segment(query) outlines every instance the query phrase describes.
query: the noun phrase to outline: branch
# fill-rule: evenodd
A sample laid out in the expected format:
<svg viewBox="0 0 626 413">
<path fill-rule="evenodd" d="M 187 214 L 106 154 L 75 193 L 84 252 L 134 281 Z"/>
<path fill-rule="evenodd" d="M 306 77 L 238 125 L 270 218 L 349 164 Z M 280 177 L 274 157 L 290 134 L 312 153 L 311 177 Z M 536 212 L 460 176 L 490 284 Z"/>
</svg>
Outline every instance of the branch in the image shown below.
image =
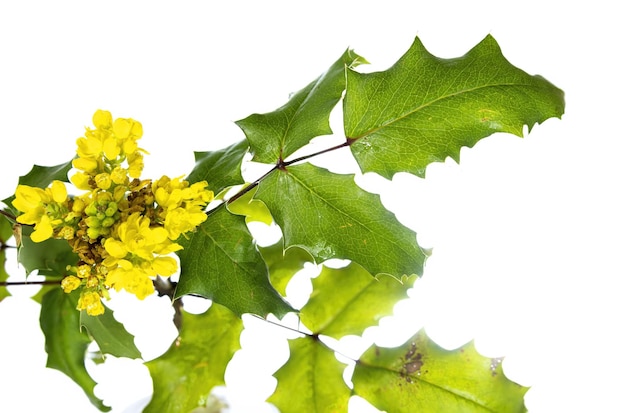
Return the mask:
<svg viewBox="0 0 626 413">
<path fill-rule="evenodd" d="M 0 282 L 0 286 L 15 286 L 36 285 L 60 285 L 61 281 L 59 280 L 55 281 L 47 280 L 45 281 L 18 281 L 14 282 L 6 281 L 2 281 Z"/>
<path fill-rule="evenodd" d="M 14 223 L 16 223 L 16 217 L 9 213 L 3 210 L 0 210 L 0 215 L 2 215 L 6 217 L 8 219 Z"/>
<path fill-rule="evenodd" d="M 229 204 L 237 200 L 251 190 L 258 186 L 261 181 L 270 174 L 277 169 L 284 169 L 291 165 L 323 154 L 329 152 L 346 147 L 351 145 L 356 140 L 347 138 L 346 141 L 338 145 L 307 155 L 302 156 L 286 162 L 281 159 L 278 160 L 275 166 L 263 175 L 228 199 L 225 203 Z"/>
</svg>

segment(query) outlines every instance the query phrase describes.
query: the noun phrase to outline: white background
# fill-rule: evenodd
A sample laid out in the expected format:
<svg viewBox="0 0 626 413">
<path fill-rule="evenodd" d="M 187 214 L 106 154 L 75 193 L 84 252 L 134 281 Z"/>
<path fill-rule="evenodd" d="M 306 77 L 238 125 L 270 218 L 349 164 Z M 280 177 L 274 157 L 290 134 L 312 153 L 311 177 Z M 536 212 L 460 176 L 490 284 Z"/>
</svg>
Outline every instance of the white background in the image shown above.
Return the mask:
<svg viewBox="0 0 626 413">
<path fill-rule="evenodd" d="M 488 357 L 506 356 L 503 366 L 509 378 L 531 388 L 525 399 L 530 412 L 625 412 L 624 398 L 624 266 L 624 149 L 623 15 L 616 2 L 498 1 L 370 1 L 301 2 L 255 1 L 210 2 L 44 1 L 0 2 L 0 136 L 2 172 L 0 199 L 13 193 L 18 178 L 34 164 L 55 165 L 73 157 L 75 141 L 98 108 L 110 110 L 115 117 L 132 117 L 142 122 L 145 133 L 141 146 L 150 151 L 144 176 L 182 175 L 193 168 L 193 150 L 216 150 L 244 137 L 232 121 L 280 107 L 289 95 L 323 72 L 349 46 L 373 63 L 368 70 L 384 70 L 405 52 L 417 34 L 432 53 L 443 58 L 461 56 L 489 33 L 497 39 L 507 59 L 531 74 L 543 75 L 566 92 L 566 115 L 538 126 L 524 139 L 497 134 L 462 152 L 460 166 L 451 161 L 429 166 L 425 180 L 403 175 L 376 189 L 402 222 L 417 231 L 420 244 L 434 249 L 423 278 L 416 284 L 411 301 L 397 306 L 402 318 L 385 322 L 384 344 L 398 344 L 424 325 L 432 339 L 451 349 L 475 338 L 478 349 Z M 95 412 L 78 387 L 58 372 L 44 368 L 43 338 L 38 328 L 38 307 L 20 287 L 11 289 L 17 295 L 0 303 L 0 410 L 15 412 L 52 411 Z M 285 346 L 277 327 L 255 337 L 262 321 L 245 319 L 251 330 L 242 337 L 244 348 L 227 372 L 231 412 L 273 411 L 263 400 L 272 393 L 275 382 L 268 376 L 283 363 Z M 95 391 L 117 412 L 134 412 L 149 399 L 151 384 L 141 363 L 114 359 L 92 370 L 101 383 Z M 137 335 L 137 344 L 148 359 L 165 350 L 175 332 L 163 326 L 169 316 L 166 303 L 148 299 L 147 304 L 116 312 Z M 362 404 L 352 403 L 352 411 L 368 411 Z M 251 373 L 257 368 L 266 379 L 259 379 Z"/>
</svg>

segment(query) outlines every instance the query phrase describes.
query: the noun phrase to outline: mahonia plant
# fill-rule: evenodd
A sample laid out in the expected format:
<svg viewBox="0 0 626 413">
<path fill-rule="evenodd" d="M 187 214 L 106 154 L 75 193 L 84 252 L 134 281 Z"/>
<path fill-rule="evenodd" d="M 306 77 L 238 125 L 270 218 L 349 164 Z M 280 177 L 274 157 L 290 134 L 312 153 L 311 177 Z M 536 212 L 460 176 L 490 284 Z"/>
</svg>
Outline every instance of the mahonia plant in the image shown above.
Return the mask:
<svg viewBox="0 0 626 413">
<path fill-rule="evenodd" d="M 309 162 L 311 158 L 347 147 L 363 173 L 372 172 L 389 179 L 401 171 L 423 177 L 428 165 L 450 157 L 459 162 L 460 150 L 498 131 L 518 135 L 551 117 L 561 117 L 565 107 L 563 92 L 540 76 L 531 76 L 508 62 L 490 35 L 463 56 L 446 60 L 430 54 L 418 39 L 389 70 L 362 74 L 355 69 L 366 60 L 349 49 L 328 70 L 289 98 L 287 103 L 271 113 L 254 114 L 237 122 L 247 138 L 221 150 L 195 153 L 196 165 L 184 179 L 163 177 L 153 181 L 140 178 L 145 151 L 137 146 L 143 127 L 133 119 L 113 119 L 108 111 L 96 111 L 91 128 L 78 141 L 77 157 L 67 163 L 50 167 L 36 166 L 19 180 L 15 195 L 4 200 L 6 208 L 0 211 L 0 262 L 4 262 L 13 226 L 19 261 L 28 273 L 36 271 L 47 280 L 34 299 L 42 304 L 40 324 L 46 340 L 47 366 L 64 372 L 82 388 L 93 404 L 103 411 L 110 409 L 94 393 L 95 382 L 84 365 L 88 345 L 95 341 L 102 355 L 141 358 L 132 336 L 105 305 L 109 289 L 126 290 L 141 299 L 156 293 L 172 297 L 179 336 L 166 353 L 145 363 L 153 380 L 154 396 L 143 412 L 175 413 L 201 410 L 213 400 L 212 388 L 224 384 L 225 369 L 239 347 L 243 313 L 281 317 L 297 311 L 301 327 L 298 338 L 289 341 L 290 359 L 274 374 L 278 387 L 268 400 L 284 412 L 346 412 L 351 396 L 359 396 L 389 413 L 409 411 L 523 412 L 526 388 L 507 379 L 499 359 L 483 358 L 470 342 L 457 350 L 445 350 L 433 343 L 421 329 L 395 349 L 372 345 L 353 365 L 350 385 L 343 378 L 346 365 L 337 359 L 332 339 L 361 334 L 391 312 L 422 273 L 429 252 L 419 247 L 415 232 L 403 226 L 381 203 L 380 197 L 358 187 L 353 175 L 333 173 Z M 319 265 L 309 302 L 297 310 L 285 299 L 288 282 L 307 262 Z M 294 155 L 315 137 L 332 133 L 328 117 L 341 100 L 344 132 L 335 146 L 303 156 Z M 257 246 L 247 224 L 254 221 L 278 225 L 283 236 L 275 245 Z M 253 161 L 268 164 L 268 172 L 252 182 L 245 182 L 240 171 L 248 153 Z M 188 294 L 211 299 L 211 307 L 202 315 L 184 311 L 180 299 Z M 8 295 L 9 274 L 0 266 L 0 300 Z M 327 265 L 329 259 L 343 259 L 350 263 L 338 269 Z M 67 174 L 74 168 L 71 182 L 79 194 L 69 195 Z M 176 282 L 166 280 L 179 269 L 173 254 L 179 257 L 180 273 Z"/>
<path fill-rule="evenodd" d="M 68 275 L 60 282 L 64 292 L 68 293 L 81 288 L 77 308 L 92 316 L 103 314 L 105 309 L 100 298 L 109 298 L 108 289 L 125 290 L 142 299 L 154 293 L 153 279 L 158 275 L 169 276 L 177 272 L 178 264 L 170 254 L 183 248 L 175 241 L 183 234 L 193 230 L 208 218 L 203 210 L 213 198 L 213 192 L 207 189 L 207 181 L 197 182 L 191 185 L 180 177 L 172 179 L 166 176 L 154 181 L 140 178 L 143 167 L 143 149 L 139 148 L 137 142 L 143 135 L 142 124 L 132 119 L 113 119 L 109 111 L 98 110 L 93 117 L 94 129 L 87 128 L 84 136 L 77 140 L 77 157 L 71 164 L 78 170 L 70 179 L 78 190 L 86 191 L 81 195 L 70 196 L 63 181 L 55 180 L 46 189 L 18 184 L 12 205 L 23 213 L 15 218 L 18 223 L 35 226 L 30 238 L 33 242 L 41 242 L 51 238 L 67 240 L 79 261 L 67 267 Z"/>
</svg>

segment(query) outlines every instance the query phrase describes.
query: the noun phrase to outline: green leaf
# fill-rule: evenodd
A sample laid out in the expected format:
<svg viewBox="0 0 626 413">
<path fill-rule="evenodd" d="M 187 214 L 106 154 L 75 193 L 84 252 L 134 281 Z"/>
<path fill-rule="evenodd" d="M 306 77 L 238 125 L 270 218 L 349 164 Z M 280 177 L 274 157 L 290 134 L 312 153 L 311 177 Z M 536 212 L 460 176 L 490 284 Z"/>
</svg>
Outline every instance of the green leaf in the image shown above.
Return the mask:
<svg viewBox="0 0 626 413">
<path fill-rule="evenodd" d="M 18 181 L 19 184 L 26 185 L 33 187 L 46 188 L 55 180 L 66 182 L 69 182 L 68 177 L 68 173 L 72 167 L 72 161 L 69 162 L 49 167 L 34 165 L 32 169 L 25 175 L 20 177 Z M 16 197 L 13 195 L 3 200 L 3 201 L 15 215 L 19 215 L 19 211 L 14 208 L 11 203 Z"/>
<path fill-rule="evenodd" d="M 349 334 L 361 335 L 366 328 L 377 324 L 382 317 L 392 314 L 394 305 L 400 300 L 407 297 L 406 293 L 418 276 L 403 277 L 401 282 L 387 275 L 381 275 L 375 279 L 357 263 L 350 263 L 347 267 L 336 269 L 324 267 L 319 276 L 313 279 L 313 292 L 308 302 L 300 311 L 300 320 L 314 333 L 327 335 L 338 339 Z"/>
<path fill-rule="evenodd" d="M 42 242 L 36 243 L 29 238 L 33 230 L 30 226 L 22 226 L 22 243 L 19 249 L 18 256 L 18 260 L 24 267 L 28 275 L 32 272 L 38 270 L 39 274 L 55 278 L 62 278 L 66 272 L 67 265 L 76 265 L 79 259 L 77 255 L 72 250 L 69 244 L 66 240 L 58 239 L 49 239 Z"/>
<path fill-rule="evenodd" d="M 194 168 L 186 179 L 192 183 L 204 180 L 208 181 L 208 188 L 217 194 L 227 187 L 240 184 L 244 182 L 241 172 L 241 166 L 243 158 L 248 149 L 248 142 L 244 140 L 217 151 L 205 152 L 194 152 L 196 164 Z"/>
<path fill-rule="evenodd" d="M 350 396 L 350 391 L 343 379 L 342 374 L 346 366 L 337 360 L 333 351 L 327 347 L 315 336 L 307 336 L 289 341 L 290 353 L 289 360 L 273 375 L 278 381 L 276 392 L 267 400 L 279 408 L 282 413 L 294 413 L 309 412 L 318 413 L 347 412 L 348 401 Z"/>
<path fill-rule="evenodd" d="M 427 165 L 450 156 L 458 162 L 461 146 L 471 147 L 479 140 L 496 132 L 505 132 L 523 136 L 523 125 L 532 126 L 551 117 L 560 117 L 564 111 L 564 93 L 540 76 L 532 76 L 513 66 L 502 56 L 500 48 L 493 37 L 488 36 L 463 57 L 448 59 L 437 58 L 428 52 L 417 37 L 410 50 L 393 66 L 384 72 L 362 74 L 348 69 L 346 93 L 344 101 L 344 125 L 346 137 L 352 142 L 350 148 L 363 172 L 376 172 L 389 179 L 397 172 L 404 171 L 423 176 Z"/>
<path fill-rule="evenodd" d="M 5 267 L 6 261 L 6 256 L 5 248 L 0 249 L 0 283 L 8 281 L 9 275 L 7 272 Z M 0 302 L 5 298 L 11 295 L 7 288 L 0 284 Z"/>
<path fill-rule="evenodd" d="M 140 358 L 141 354 L 134 342 L 134 337 L 125 329 L 124 325 L 119 322 L 114 318 L 113 313 L 110 309 L 105 307 L 105 311 L 102 315 L 96 316 L 91 316 L 87 314 L 85 310 L 80 312 L 80 325 L 87 329 L 88 333 L 97 343 L 99 348 L 102 353 L 110 354 L 116 357 Z"/>
<path fill-rule="evenodd" d="M 219 207 L 210 214 L 207 220 L 195 232 L 188 235 L 188 239 L 180 238 L 179 243 L 185 248 L 178 252 L 181 264 L 181 273 L 176 292 L 177 297 L 187 294 L 197 294 L 227 307 L 236 314 L 251 313 L 263 316 L 272 313 L 279 317 L 292 310 L 269 283 L 267 268 L 260 254 L 256 249 L 253 240 L 245 223 L 245 217 L 231 214 L 224 207 Z"/>
<path fill-rule="evenodd" d="M 339 175 L 307 163 L 276 170 L 260 182 L 257 196 L 266 203 L 276 222 L 282 229 L 286 247 L 298 246 L 310 252 L 318 263 L 331 258 L 349 259 L 358 263 L 372 274 L 387 273 L 399 279 L 406 274 L 421 273 L 426 254 L 417 244 L 415 232 L 401 225 L 392 213 L 384 208 L 378 196 L 362 190 L 355 184 L 353 175 Z"/>
<path fill-rule="evenodd" d="M 347 50 L 327 71 L 300 91 L 296 92 L 285 105 L 273 112 L 262 114 L 254 114 L 236 123 L 244 132 L 250 144 L 251 151 L 254 155 L 253 161 L 272 164 L 285 159 L 294 152 L 308 143 L 314 137 L 332 133 L 329 123 L 329 117 L 332 110 L 340 99 L 345 87 L 345 67 L 354 67 L 367 62 L 351 50 Z"/>
<path fill-rule="evenodd" d="M 293 276 L 304 267 L 304 263 L 313 262 L 311 255 L 303 249 L 298 247 L 291 247 L 286 250 L 283 247 L 283 241 L 282 239 L 277 243 L 267 247 L 259 247 L 260 252 L 269 269 L 269 277 L 271 283 L 280 294 L 286 295 L 286 289 L 287 285 Z"/>
<path fill-rule="evenodd" d="M 96 397 L 94 393 L 95 382 L 88 373 L 85 367 L 85 356 L 88 345 L 91 341 L 87 334 L 80 332 L 79 313 L 76 309 L 78 293 L 65 294 L 60 287 L 51 290 L 43 296 L 40 319 L 40 325 L 45 337 L 45 349 L 48 355 L 46 366 L 63 372 L 80 386 L 88 397 L 93 405 L 102 411 L 107 411 L 111 409 L 104 405 L 101 400 Z"/>
<path fill-rule="evenodd" d="M 525 412 L 523 397 L 528 389 L 509 380 L 504 376 L 501 366 L 501 359 L 492 359 L 480 356 L 471 342 L 458 349 L 450 351 L 441 348 L 431 341 L 422 330 L 398 348 L 381 348 L 374 346 L 365 352 L 357 363 L 352 380 L 354 387 L 354 393 L 364 398 L 377 408 L 391 412 L 406 411 L 408 405 L 411 411 L 454 413 L 485 413 L 489 412 L 508 413 Z"/>
<path fill-rule="evenodd" d="M 9 275 L 7 272 L 5 267 L 6 261 L 6 248 L 8 248 L 5 242 L 12 237 L 12 226 L 8 220 L 4 216 L 0 215 L 0 283 L 8 281 Z M 0 286 L 0 301 L 7 297 L 11 295 L 8 290 L 5 286 Z"/>
<path fill-rule="evenodd" d="M 187 412 L 206 403 L 212 388 L 218 385 L 224 384 L 224 375 L 226 367 L 236 351 L 240 348 L 239 339 L 243 326 L 241 319 L 227 309 L 214 302 L 206 313 L 199 315 L 182 312 L 182 334 L 165 354 L 156 359 L 146 363 L 152 377 L 154 385 L 153 399 L 143 412 L 173 413 Z"/>
</svg>

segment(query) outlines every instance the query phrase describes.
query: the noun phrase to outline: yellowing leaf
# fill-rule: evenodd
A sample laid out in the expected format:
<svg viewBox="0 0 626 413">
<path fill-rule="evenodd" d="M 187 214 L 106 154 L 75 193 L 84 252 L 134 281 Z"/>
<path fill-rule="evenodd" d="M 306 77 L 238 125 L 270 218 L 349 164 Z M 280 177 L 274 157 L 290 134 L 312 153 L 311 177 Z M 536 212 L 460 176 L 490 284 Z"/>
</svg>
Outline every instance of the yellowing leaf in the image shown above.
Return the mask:
<svg viewBox="0 0 626 413">
<path fill-rule="evenodd" d="M 378 409 L 390 412 L 419 411 L 434 413 L 462 412 L 467 413 L 521 413 L 526 411 L 523 399 L 527 389 L 509 380 L 504 376 L 501 365 L 501 359 L 492 359 L 484 357 L 477 353 L 472 343 L 451 351 L 443 349 L 431 341 L 422 330 L 398 348 L 382 348 L 374 346 L 365 352 L 357 363 L 352 379 L 355 393 L 367 400 Z"/>
<path fill-rule="evenodd" d="M 373 277 L 358 264 L 352 263 L 345 267 L 337 269 L 324 267 L 319 276 L 313 279 L 313 292 L 307 304 L 301 309 L 300 316 L 302 322 L 314 333 L 327 335 L 338 339 L 349 334 L 362 334 L 366 328 L 377 324 L 382 317 L 392 314 L 394 305 L 401 299 L 406 298 L 406 292 L 413 284 L 418 276 L 403 277 L 401 282 L 387 275 L 381 275 L 377 278 Z"/>
<path fill-rule="evenodd" d="M 290 359 L 274 375 L 279 382 L 276 391 L 268 400 L 279 408 L 282 413 L 332 413 L 347 412 L 347 406 L 350 395 L 350 391 L 343 380 L 342 374 L 346 366 L 337 360 L 333 351 L 320 342 L 316 336 L 308 336 L 289 341 Z"/>
<path fill-rule="evenodd" d="M 197 407 L 205 404 L 213 387 L 224 384 L 224 373 L 227 365 L 239 347 L 239 337 L 243 327 L 241 319 L 223 306 L 214 303 L 206 313 L 199 315 L 182 312 L 182 331 L 180 336 L 165 354 L 156 359 L 146 363 L 150 371 L 154 385 L 154 393 L 150 404 L 145 408 L 144 413 L 171 413 L 188 412 Z"/>
</svg>

